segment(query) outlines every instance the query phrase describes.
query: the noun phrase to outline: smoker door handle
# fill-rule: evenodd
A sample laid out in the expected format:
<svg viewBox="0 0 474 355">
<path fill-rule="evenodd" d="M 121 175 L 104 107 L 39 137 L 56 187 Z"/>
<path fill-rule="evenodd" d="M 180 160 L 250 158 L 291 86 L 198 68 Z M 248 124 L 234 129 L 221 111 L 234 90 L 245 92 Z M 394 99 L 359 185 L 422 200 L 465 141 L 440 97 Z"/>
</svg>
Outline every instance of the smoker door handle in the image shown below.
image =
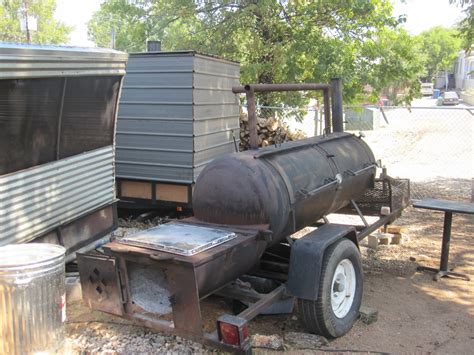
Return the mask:
<svg viewBox="0 0 474 355">
<path fill-rule="evenodd" d="M 350 169 L 346 171 L 346 174 L 353 176 L 357 176 L 360 175 L 366 171 L 377 167 L 377 165 L 373 164 L 372 164 L 354 172 L 355 171 L 350 170 Z"/>
<path fill-rule="evenodd" d="M 320 186 L 313 190 L 309 191 L 299 190 L 297 193 L 305 198 L 311 197 L 315 195 L 319 192 L 325 190 L 330 187 L 334 185 L 338 185 L 339 183 L 340 182 L 336 179 L 335 179 L 330 182 L 326 184 Z"/>
</svg>

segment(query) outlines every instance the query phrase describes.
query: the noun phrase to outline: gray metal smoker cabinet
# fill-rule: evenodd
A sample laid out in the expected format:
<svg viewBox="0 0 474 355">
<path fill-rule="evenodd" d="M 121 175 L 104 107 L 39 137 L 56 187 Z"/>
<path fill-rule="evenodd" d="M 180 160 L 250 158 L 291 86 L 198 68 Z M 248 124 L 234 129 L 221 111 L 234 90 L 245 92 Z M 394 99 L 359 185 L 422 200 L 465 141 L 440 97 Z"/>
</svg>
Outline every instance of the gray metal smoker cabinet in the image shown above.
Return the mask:
<svg viewBox="0 0 474 355">
<path fill-rule="evenodd" d="M 116 220 L 114 173 L 114 138 L 118 100 L 128 55 L 113 50 L 66 47 L 0 44 L 0 245 L 28 242 L 33 240 L 60 244 L 66 247 L 69 254 L 89 245 L 115 228 Z"/>
<path fill-rule="evenodd" d="M 125 206 L 156 205 L 160 206 L 175 205 L 189 206 L 191 202 L 192 187 L 199 173 L 209 161 L 218 156 L 235 151 L 235 144 L 239 144 L 239 100 L 232 92 L 231 87 L 239 84 L 240 67 L 238 63 L 190 51 L 178 52 L 149 52 L 130 55 L 119 107 L 116 153 L 116 168 L 118 196 Z"/>
</svg>

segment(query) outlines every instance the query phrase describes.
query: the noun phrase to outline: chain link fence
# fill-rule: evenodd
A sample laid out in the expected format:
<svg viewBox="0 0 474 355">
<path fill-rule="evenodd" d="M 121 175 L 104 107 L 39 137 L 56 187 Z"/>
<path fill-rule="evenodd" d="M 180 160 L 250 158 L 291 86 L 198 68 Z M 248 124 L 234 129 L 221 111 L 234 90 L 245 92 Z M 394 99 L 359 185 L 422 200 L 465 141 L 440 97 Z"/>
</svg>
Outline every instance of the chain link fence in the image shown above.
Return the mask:
<svg viewBox="0 0 474 355">
<path fill-rule="evenodd" d="M 420 199 L 428 197 L 449 199 L 450 196 L 462 196 L 468 200 L 472 199 L 474 170 L 474 108 L 448 107 L 399 107 L 345 106 L 344 111 L 344 123 L 346 131 L 362 136 L 372 149 L 377 159 L 381 161 L 381 166 L 385 166 L 390 176 L 411 179 L 411 199 Z M 272 117 L 287 124 L 290 129 L 303 131 L 307 136 L 321 135 L 324 130 L 324 120 L 323 109 L 313 106 L 302 109 L 283 107 L 269 107 L 257 106 L 258 117 L 267 118 Z"/>
</svg>

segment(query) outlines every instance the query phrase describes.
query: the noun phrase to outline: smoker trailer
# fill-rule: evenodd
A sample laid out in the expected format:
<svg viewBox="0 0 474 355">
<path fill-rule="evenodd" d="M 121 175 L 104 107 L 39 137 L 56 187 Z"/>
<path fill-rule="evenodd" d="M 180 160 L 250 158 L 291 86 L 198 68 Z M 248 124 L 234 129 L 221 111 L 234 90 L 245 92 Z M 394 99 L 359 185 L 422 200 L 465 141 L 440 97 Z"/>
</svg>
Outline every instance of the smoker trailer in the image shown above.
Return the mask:
<svg viewBox="0 0 474 355">
<path fill-rule="evenodd" d="M 232 92 L 232 87 L 238 85 L 240 68 L 238 63 L 190 51 L 177 52 L 155 52 L 135 53 L 130 55 L 119 107 L 117 127 L 116 164 L 117 186 L 117 195 L 120 200 L 119 207 L 130 208 L 176 207 L 191 208 L 193 187 L 199 174 L 208 162 L 221 155 L 234 152 L 239 143 L 239 100 Z"/>
<path fill-rule="evenodd" d="M 394 221 L 408 203 L 409 191 L 407 181 L 390 179 L 385 173 L 376 179 L 376 162 L 370 149 L 360 137 L 342 132 L 342 102 L 340 80 L 335 80 L 330 84 L 249 85 L 233 88 L 235 93 L 246 92 L 248 105 L 252 147 L 256 148 L 254 92 L 282 90 L 323 90 L 327 108 L 332 97 L 332 126 L 336 132 L 330 133 L 331 121 L 330 111 L 326 110 L 326 131 L 324 136 L 231 154 L 215 159 L 204 168 L 196 182 L 193 198 L 194 217 L 170 223 L 112 241 L 103 247 L 104 253 L 79 255 L 78 261 L 84 301 L 92 308 L 135 320 L 139 323 L 157 330 L 192 338 L 228 351 L 250 352 L 248 322 L 260 313 L 290 312 L 297 302 L 301 320 L 308 331 L 336 338 L 350 330 L 357 317 L 362 297 L 362 269 L 358 247 L 359 241 L 373 231 Z M 223 314 L 217 320 L 217 329 L 210 333 L 204 332 L 199 301 L 212 294 L 237 299 L 249 306 L 237 315 Z M 344 210 L 358 214 L 363 222 L 361 226 L 334 224 L 328 222 L 326 215 Z M 290 236 L 295 232 L 309 225 L 318 228 L 298 239 Z M 368 224 L 365 217 L 368 213 L 378 217 L 374 223 Z"/>
<path fill-rule="evenodd" d="M 111 50 L 65 47 L 0 44 L 0 246 L 31 241 L 55 243 L 65 246 L 70 257 L 78 250 L 87 246 L 116 228 L 116 202 L 114 184 L 114 139 L 117 104 L 127 59 L 127 54 Z"/>
</svg>

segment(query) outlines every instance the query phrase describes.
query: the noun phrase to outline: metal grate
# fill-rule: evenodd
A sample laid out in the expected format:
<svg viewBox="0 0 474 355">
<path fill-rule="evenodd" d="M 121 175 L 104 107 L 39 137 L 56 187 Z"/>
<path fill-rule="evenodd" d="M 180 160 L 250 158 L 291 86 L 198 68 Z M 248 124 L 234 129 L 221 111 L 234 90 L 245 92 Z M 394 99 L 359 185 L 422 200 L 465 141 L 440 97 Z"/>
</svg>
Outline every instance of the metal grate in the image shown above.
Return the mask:
<svg viewBox="0 0 474 355">
<path fill-rule="evenodd" d="M 396 179 L 389 177 L 384 177 L 386 178 L 376 179 L 375 182 L 374 187 L 366 190 L 366 191 L 361 197 L 356 200 L 356 203 L 364 214 L 373 215 L 379 215 L 382 207 L 390 207 L 391 211 L 399 210 L 405 208 L 410 203 L 410 183 L 408 179 Z"/>
</svg>

